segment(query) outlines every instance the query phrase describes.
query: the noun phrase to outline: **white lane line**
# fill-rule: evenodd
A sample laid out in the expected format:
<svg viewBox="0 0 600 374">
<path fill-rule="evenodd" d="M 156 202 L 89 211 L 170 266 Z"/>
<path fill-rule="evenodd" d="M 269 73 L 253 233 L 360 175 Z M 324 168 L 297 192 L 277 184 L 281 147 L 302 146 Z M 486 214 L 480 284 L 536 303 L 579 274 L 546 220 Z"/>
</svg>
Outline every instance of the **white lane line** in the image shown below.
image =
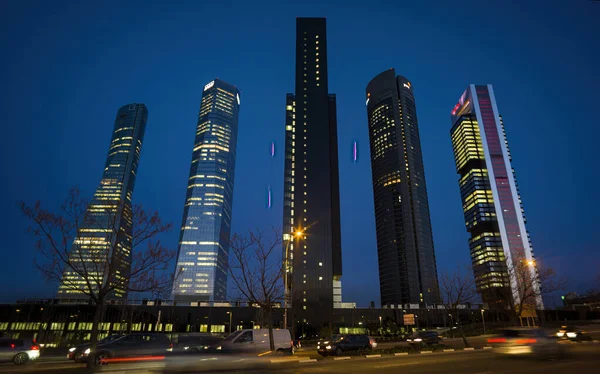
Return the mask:
<svg viewBox="0 0 600 374">
<path fill-rule="evenodd" d="M 318 360 L 316 359 L 308 359 L 306 360 L 297 361 L 300 363 L 304 363 L 315 362 Z"/>
</svg>

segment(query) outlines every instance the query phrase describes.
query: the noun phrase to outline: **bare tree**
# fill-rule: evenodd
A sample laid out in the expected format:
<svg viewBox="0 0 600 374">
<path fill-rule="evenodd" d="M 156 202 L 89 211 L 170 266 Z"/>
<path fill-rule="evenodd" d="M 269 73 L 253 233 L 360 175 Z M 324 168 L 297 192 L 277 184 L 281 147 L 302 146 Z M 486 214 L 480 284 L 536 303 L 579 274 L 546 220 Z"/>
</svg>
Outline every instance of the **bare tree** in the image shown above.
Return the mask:
<svg viewBox="0 0 600 374">
<path fill-rule="evenodd" d="M 451 314 L 456 323 L 464 343 L 465 347 L 470 347 L 464 334 L 459 313 L 459 307 L 477 300 L 478 296 L 474 280 L 471 274 L 465 270 L 458 268 L 452 273 L 442 273 L 439 279 L 440 296 L 445 307 Z"/>
<path fill-rule="evenodd" d="M 21 201 L 20 205 L 21 211 L 32 222 L 29 231 L 36 240 L 36 246 L 42 261 L 35 261 L 35 266 L 47 280 L 60 283 L 62 292 L 78 294 L 88 298 L 95 306 L 91 336 L 91 351 L 95 353 L 98 334 L 98 327 L 107 298 L 115 296 L 125 298 L 128 292 L 145 292 L 165 293 L 170 290 L 174 275 L 168 271 L 168 267 L 175 255 L 175 251 L 164 248 L 156 236 L 171 229 L 171 225 L 163 223 L 156 212 L 149 215 L 141 206 L 133 206 L 124 204 L 101 207 L 89 204 L 82 198 L 78 189 L 72 188 L 57 214 L 42 208 L 40 202 L 30 206 Z M 121 219 L 130 220 L 131 230 L 123 229 Z"/>
<path fill-rule="evenodd" d="M 543 266 L 537 261 L 522 259 L 508 264 L 507 269 L 509 277 L 512 287 L 501 293 L 508 305 L 512 305 L 514 313 L 513 315 L 522 324 L 522 317 L 532 317 L 533 311 L 538 310 L 543 308 L 543 296 L 565 289 L 567 282 L 565 278 L 559 278 L 552 268 Z"/>
<path fill-rule="evenodd" d="M 230 242 L 230 249 L 229 270 L 236 289 L 246 301 L 256 305 L 265 311 L 267 324 L 269 331 L 271 352 L 275 349 L 273 335 L 273 306 L 284 298 L 284 288 L 282 282 L 284 267 L 280 254 L 282 238 L 280 229 L 272 228 L 273 239 L 267 238 L 262 230 L 249 230 L 248 235 L 234 234 Z"/>
</svg>

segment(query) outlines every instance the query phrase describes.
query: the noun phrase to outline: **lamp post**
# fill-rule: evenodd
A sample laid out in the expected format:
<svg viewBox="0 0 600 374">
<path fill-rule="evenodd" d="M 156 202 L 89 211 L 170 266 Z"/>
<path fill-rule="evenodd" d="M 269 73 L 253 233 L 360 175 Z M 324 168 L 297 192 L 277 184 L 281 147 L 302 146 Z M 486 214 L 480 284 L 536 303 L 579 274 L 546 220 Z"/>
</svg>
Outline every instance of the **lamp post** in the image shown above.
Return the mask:
<svg viewBox="0 0 600 374">
<path fill-rule="evenodd" d="M 232 332 L 232 312 L 228 311 L 227 313 L 229 316 L 229 334 L 233 333 Z"/>
<path fill-rule="evenodd" d="M 484 315 L 484 309 L 481 309 L 482 320 L 483 326 L 484 336 L 486 333 L 486 329 Z"/>
<path fill-rule="evenodd" d="M 452 333 L 452 337 L 454 338 L 454 330 L 453 332 L 454 326 L 453 317 L 451 313 L 447 314 L 450 316 L 451 320 L 451 327 L 450 329 Z"/>
<path fill-rule="evenodd" d="M 287 324 L 288 316 L 288 281 L 289 259 L 289 246 L 293 239 L 293 235 L 287 242 L 285 249 L 284 272 L 284 329 L 288 329 L 288 322 Z M 294 234 L 298 239 L 302 236 L 303 232 L 302 230 L 297 230 Z"/>
</svg>

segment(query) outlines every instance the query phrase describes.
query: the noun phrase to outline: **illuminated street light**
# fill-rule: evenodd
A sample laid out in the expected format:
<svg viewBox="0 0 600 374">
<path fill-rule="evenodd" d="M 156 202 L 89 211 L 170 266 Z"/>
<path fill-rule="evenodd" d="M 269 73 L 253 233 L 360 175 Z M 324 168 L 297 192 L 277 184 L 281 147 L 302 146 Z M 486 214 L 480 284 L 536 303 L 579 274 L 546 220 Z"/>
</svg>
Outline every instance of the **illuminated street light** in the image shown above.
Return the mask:
<svg viewBox="0 0 600 374">
<path fill-rule="evenodd" d="M 287 321 L 288 317 L 287 313 L 288 309 L 288 288 L 289 256 L 289 246 L 292 240 L 288 240 L 285 249 L 284 272 L 284 328 L 287 329 L 288 327 Z M 303 230 L 300 229 L 293 233 L 299 240 L 303 234 Z"/>
</svg>

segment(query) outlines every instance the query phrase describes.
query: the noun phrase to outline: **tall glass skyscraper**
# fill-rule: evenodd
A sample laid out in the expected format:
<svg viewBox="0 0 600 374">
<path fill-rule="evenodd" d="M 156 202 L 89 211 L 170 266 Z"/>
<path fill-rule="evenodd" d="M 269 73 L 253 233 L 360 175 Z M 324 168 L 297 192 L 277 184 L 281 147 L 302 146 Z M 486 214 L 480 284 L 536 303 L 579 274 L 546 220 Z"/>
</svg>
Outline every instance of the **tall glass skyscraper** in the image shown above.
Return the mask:
<svg viewBox="0 0 600 374">
<path fill-rule="evenodd" d="M 201 101 L 185 203 L 178 250 L 176 270 L 177 277 L 173 289 L 173 300 L 187 302 L 225 300 L 227 287 L 229 242 L 230 238 L 238 123 L 238 117 L 240 105 L 240 92 L 236 87 L 219 79 L 216 79 L 205 85 Z"/>
<path fill-rule="evenodd" d="M 81 274 L 87 274 L 89 280 L 96 279 L 100 282 L 107 276 L 107 261 L 94 261 L 105 257 L 107 251 L 113 260 L 109 262 L 118 267 L 110 275 L 117 277 L 128 272 L 131 264 L 132 228 L 132 196 L 148 114 L 146 105 L 133 103 L 123 106 L 118 110 L 103 176 L 94 196 L 87 209 L 85 218 L 71 249 L 69 260 L 78 271 L 69 270 L 65 271 L 56 298 L 82 299 L 86 297 L 81 290 L 87 289 L 86 280 Z M 118 288 L 110 297 L 115 298 L 122 298 L 126 296 L 126 290 Z M 112 283 L 118 279 L 104 279 Z"/>
<path fill-rule="evenodd" d="M 342 272 L 337 131 L 336 108 L 336 96 L 328 92 L 326 20 L 322 18 L 296 18 L 296 39 L 295 94 L 286 94 L 286 130 L 283 231 L 284 229 L 284 257 L 288 255 L 288 292 L 291 296 L 292 308 L 294 317 L 289 319 L 318 328 L 331 322 L 334 303 L 341 303 L 341 278 Z"/>
<path fill-rule="evenodd" d="M 382 305 L 402 307 L 407 304 L 431 304 L 439 302 L 438 280 L 424 170 L 414 96 L 412 84 L 405 77 L 397 76 L 394 69 L 389 69 L 378 75 L 369 82 L 366 89 L 366 101 L 369 129 L 379 268 L 381 301 Z"/>
<path fill-rule="evenodd" d="M 525 227 L 525 218 L 519 193 L 503 123 L 497 108 L 493 89 L 491 85 L 470 85 L 460 98 L 451 113 L 452 126 L 451 135 L 457 172 L 460 176 L 459 183 L 463 205 L 466 227 L 471 236 L 469 243 L 476 284 L 484 302 L 489 303 L 490 307 L 506 307 L 506 295 L 512 294 L 514 303 L 518 302 L 519 295 L 518 288 L 521 281 L 532 282 L 534 288 L 540 290 L 529 234 Z M 529 265 L 523 268 L 529 269 L 529 280 L 515 275 L 515 270 L 521 265 Z M 535 308 L 543 309 L 542 297 L 537 297 Z"/>
</svg>

